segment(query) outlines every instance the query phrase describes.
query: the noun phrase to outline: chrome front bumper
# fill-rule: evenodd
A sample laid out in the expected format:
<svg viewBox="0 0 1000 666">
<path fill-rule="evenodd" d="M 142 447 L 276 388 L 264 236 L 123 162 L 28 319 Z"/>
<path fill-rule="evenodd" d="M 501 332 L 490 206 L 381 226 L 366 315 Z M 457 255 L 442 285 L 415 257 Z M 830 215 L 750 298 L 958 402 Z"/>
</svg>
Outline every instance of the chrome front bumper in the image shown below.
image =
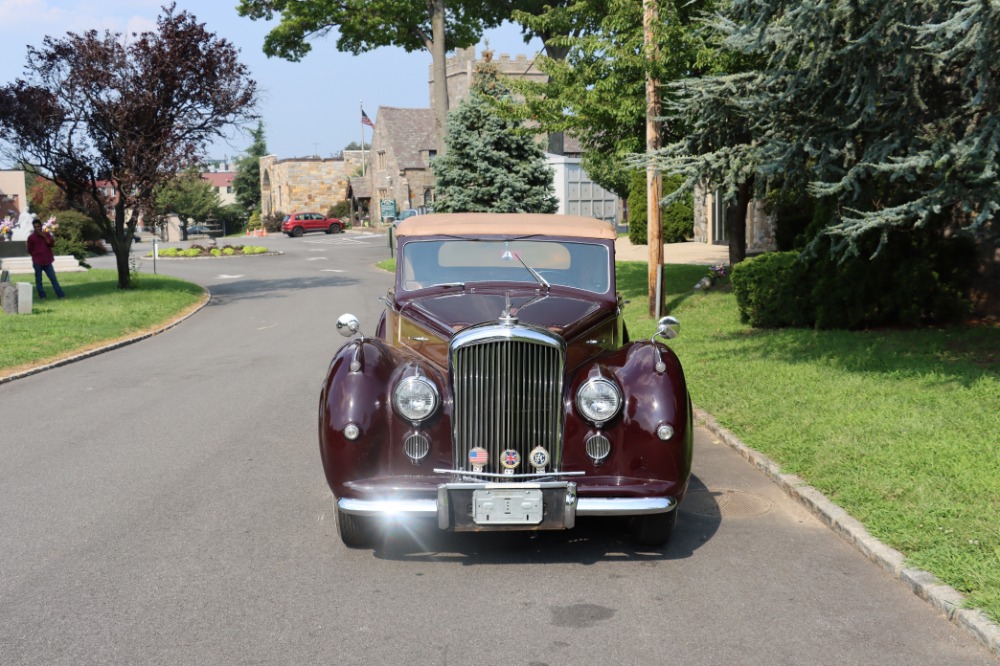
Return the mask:
<svg viewBox="0 0 1000 666">
<path fill-rule="evenodd" d="M 364 499 L 342 498 L 335 500 L 339 509 L 345 513 L 359 516 L 406 519 L 413 518 L 436 519 L 442 529 L 468 530 L 483 529 L 568 529 L 574 526 L 576 516 L 631 516 L 664 513 L 677 509 L 677 501 L 670 497 L 577 497 L 575 484 L 562 482 L 544 482 L 527 485 L 544 489 L 547 503 L 556 503 L 555 515 L 547 518 L 538 526 L 477 526 L 466 513 L 454 511 L 455 502 L 463 503 L 473 491 L 506 486 L 510 484 L 468 483 L 452 483 L 439 485 L 437 498 L 389 499 Z"/>
</svg>

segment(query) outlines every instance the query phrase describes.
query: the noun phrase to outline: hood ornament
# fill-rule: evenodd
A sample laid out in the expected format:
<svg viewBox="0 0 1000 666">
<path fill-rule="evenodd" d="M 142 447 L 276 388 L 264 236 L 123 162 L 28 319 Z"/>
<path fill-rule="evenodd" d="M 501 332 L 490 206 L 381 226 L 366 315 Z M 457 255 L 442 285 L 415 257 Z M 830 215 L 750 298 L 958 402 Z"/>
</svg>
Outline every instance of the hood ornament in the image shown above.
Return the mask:
<svg viewBox="0 0 1000 666">
<path fill-rule="evenodd" d="M 501 313 L 498 321 L 500 325 L 510 328 L 518 324 L 518 317 L 512 312 L 510 292 L 508 290 L 505 294 L 505 305 L 504 309 Z"/>
</svg>

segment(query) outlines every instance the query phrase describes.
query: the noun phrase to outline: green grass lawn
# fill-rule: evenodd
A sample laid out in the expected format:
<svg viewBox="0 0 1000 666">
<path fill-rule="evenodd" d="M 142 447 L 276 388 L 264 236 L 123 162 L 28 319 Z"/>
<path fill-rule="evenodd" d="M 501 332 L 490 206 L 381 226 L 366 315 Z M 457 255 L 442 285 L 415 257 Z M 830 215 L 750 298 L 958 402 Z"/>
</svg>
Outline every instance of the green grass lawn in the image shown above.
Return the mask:
<svg viewBox="0 0 1000 666">
<path fill-rule="evenodd" d="M 691 288 L 707 272 L 704 267 L 668 266 L 665 279 L 668 311 L 681 321 L 681 335 L 670 343 L 683 363 L 694 401 L 753 448 L 773 458 L 787 472 L 799 475 L 865 524 L 872 534 L 905 554 L 912 565 L 927 570 L 968 596 L 969 602 L 1000 623 L 1000 327 L 958 327 L 942 329 L 864 331 L 756 330 L 740 324 L 735 300 L 725 284 L 704 293 Z M 632 338 L 647 337 L 656 329 L 647 315 L 647 264 L 626 261 L 618 264 L 619 287 L 630 302 L 625 311 Z"/>
<path fill-rule="evenodd" d="M 153 328 L 176 317 L 180 313 L 194 306 L 204 297 L 204 290 L 196 285 L 165 276 L 140 274 L 132 291 L 117 290 L 117 273 L 112 270 L 91 270 L 78 273 L 62 273 L 57 276 L 68 298 L 57 300 L 46 276 L 42 278 L 48 298 L 40 301 L 35 293 L 32 314 L 15 315 L 0 313 L 0 377 L 43 362 L 50 362 L 108 341 Z M 34 275 L 13 275 L 12 280 L 33 283 Z"/>
</svg>

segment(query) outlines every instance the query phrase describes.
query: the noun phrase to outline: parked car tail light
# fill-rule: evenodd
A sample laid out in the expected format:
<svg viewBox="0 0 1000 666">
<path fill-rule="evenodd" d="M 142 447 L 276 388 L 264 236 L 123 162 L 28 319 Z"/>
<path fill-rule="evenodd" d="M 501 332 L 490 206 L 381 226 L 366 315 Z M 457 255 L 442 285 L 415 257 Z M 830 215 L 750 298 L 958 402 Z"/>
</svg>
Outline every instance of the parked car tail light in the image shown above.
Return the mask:
<svg viewBox="0 0 1000 666">
<path fill-rule="evenodd" d="M 439 403 L 439 394 L 432 382 L 422 376 L 412 376 L 404 379 L 397 385 L 393 392 L 393 407 L 398 414 L 411 422 L 418 423 L 431 416 L 435 411 Z"/>
<path fill-rule="evenodd" d="M 621 408 L 622 402 L 622 395 L 620 390 L 614 382 L 608 379 L 598 377 L 589 380 L 582 385 L 577 393 L 576 405 L 582 415 L 596 425 L 601 425 L 615 416 Z"/>
</svg>

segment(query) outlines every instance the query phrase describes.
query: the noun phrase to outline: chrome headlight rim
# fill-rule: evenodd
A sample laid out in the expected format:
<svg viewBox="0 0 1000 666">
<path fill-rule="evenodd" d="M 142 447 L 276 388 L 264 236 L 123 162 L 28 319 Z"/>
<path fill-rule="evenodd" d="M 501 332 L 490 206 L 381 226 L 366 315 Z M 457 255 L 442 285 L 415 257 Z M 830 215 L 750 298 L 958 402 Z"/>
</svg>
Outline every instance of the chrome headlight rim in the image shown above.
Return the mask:
<svg viewBox="0 0 1000 666">
<path fill-rule="evenodd" d="M 623 394 L 621 388 L 612 380 L 605 377 L 593 377 L 584 382 L 577 391 L 575 405 L 581 415 L 596 426 L 602 426 L 620 413 L 623 405 Z M 601 412 L 593 411 L 591 402 L 604 387 L 610 388 L 610 393 L 615 401 L 612 409 Z M 605 393 L 603 397 L 607 398 L 609 394 Z"/>
<path fill-rule="evenodd" d="M 396 414 L 415 425 L 421 423 L 435 414 L 441 402 L 440 394 L 435 384 L 427 378 L 420 375 L 412 375 L 401 380 L 392 391 L 392 406 Z M 409 403 L 402 400 L 404 392 L 411 391 L 418 386 L 429 390 L 425 393 L 429 399 L 429 407 L 419 412 L 415 412 L 408 409 Z"/>
</svg>

